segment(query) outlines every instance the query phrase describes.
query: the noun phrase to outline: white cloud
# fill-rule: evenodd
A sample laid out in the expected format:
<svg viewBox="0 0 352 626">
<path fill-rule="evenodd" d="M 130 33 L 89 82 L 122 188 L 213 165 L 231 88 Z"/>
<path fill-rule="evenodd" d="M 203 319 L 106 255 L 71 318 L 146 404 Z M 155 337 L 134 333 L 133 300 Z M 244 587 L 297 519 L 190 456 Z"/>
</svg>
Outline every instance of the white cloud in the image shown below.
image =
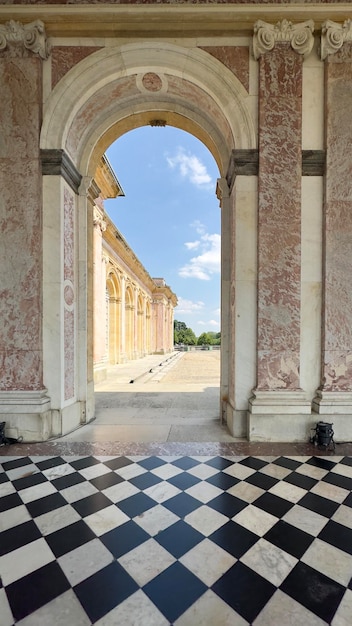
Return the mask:
<svg viewBox="0 0 352 626">
<path fill-rule="evenodd" d="M 206 322 L 202 320 L 198 320 L 197 323 L 200 326 L 204 326 L 208 328 L 209 330 L 209 327 L 220 328 L 220 325 L 218 321 L 214 320 L 210 320 Z"/>
<path fill-rule="evenodd" d="M 202 253 L 196 257 L 192 257 L 189 262 L 179 269 L 179 275 L 184 278 L 196 278 L 200 280 L 210 280 L 212 275 L 220 273 L 220 245 L 221 239 L 219 234 L 205 234 L 201 236 L 200 246 Z"/>
<path fill-rule="evenodd" d="M 184 244 L 189 250 L 198 248 L 200 244 L 200 241 L 195 241 L 193 242 L 187 242 Z"/>
<path fill-rule="evenodd" d="M 195 302 L 179 297 L 178 300 L 178 304 L 176 308 L 175 307 L 175 312 L 179 313 L 188 314 L 193 313 L 202 309 L 203 309 L 204 305 L 205 304 L 201 301 Z"/>
<path fill-rule="evenodd" d="M 212 182 L 212 178 L 208 173 L 206 167 L 196 155 L 188 153 L 180 146 L 176 154 L 174 157 L 166 156 L 169 166 L 173 169 L 177 168 L 183 178 L 187 178 L 191 183 L 199 187 L 209 187 Z"/>
</svg>

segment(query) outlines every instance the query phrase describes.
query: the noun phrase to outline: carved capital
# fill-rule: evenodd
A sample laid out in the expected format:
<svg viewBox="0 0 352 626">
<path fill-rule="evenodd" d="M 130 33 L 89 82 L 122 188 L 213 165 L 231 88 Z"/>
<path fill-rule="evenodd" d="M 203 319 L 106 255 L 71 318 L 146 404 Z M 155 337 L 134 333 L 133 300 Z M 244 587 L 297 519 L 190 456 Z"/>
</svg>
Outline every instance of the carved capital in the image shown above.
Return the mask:
<svg viewBox="0 0 352 626">
<path fill-rule="evenodd" d="M 94 227 L 99 228 L 101 232 L 105 231 L 107 226 L 103 215 L 100 209 L 95 205 L 94 208 L 93 219 L 93 223 Z"/>
<path fill-rule="evenodd" d="M 321 59 L 324 60 L 329 55 L 335 54 L 343 45 L 346 41 L 352 41 L 352 20 L 348 19 L 342 24 L 341 24 L 328 20 L 322 25 L 322 31 L 320 53 Z"/>
<path fill-rule="evenodd" d="M 276 43 L 290 43 L 291 47 L 299 54 L 306 56 L 311 52 L 314 42 L 313 32 L 314 30 L 314 21 L 308 20 L 302 23 L 295 24 L 285 19 L 275 25 L 270 24 L 258 19 L 254 27 L 253 46 L 253 53 L 256 60 L 266 53 L 274 49 Z"/>
<path fill-rule="evenodd" d="M 28 50 L 35 54 L 39 55 L 43 59 L 48 59 L 50 52 L 50 45 L 46 36 L 44 23 L 40 20 L 37 20 L 28 24 L 22 24 L 14 20 L 10 20 L 4 24 L 0 24 L 0 52 L 8 48 L 14 51 L 18 54 L 24 50 Z"/>
</svg>

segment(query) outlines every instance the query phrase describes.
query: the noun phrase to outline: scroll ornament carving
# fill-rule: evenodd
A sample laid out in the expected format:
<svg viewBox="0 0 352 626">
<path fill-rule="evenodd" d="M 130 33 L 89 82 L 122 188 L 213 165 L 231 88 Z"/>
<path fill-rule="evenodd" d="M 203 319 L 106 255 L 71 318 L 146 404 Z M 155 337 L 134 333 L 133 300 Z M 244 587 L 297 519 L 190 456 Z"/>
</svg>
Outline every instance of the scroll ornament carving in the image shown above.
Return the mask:
<svg viewBox="0 0 352 626">
<path fill-rule="evenodd" d="M 253 47 L 253 51 L 255 59 L 259 59 L 262 55 L 272 50 L 277 43 L 290 43 L 292 48 L 299 54 L 306 56 L 311 52 L 314 42 L 313 31 L 314 33 L 314 23 L 312 19 L 298 24 L 295 24 L 285 19 L 274 25 L 258 20 L 254 26 Z"/>
<path fill-rule="evenodd" d="M 93 221 L 93 225 L 101 230 L 101 233 L 105 231 L 107 227 L 106 221 L 101 213 L 97 207 L 95 205 L 94 210 Z"/>
<path fill-rule="evenodd" d="M 328 20 L 322 25 L 322 30 L 320 54 L 322 60 L 326 59 L 328 55 L 335 54 L 343 45 L 347 41 L 352 41 L 352 20 L 348 19 L 342 24 L 341 24 Z"/>
<path fill-rule="evenodd" d="M 11 20 L 4 24 L 0 24 L 0 52 L 8 48 L 15 48 L 20 49 L 21 46 L 26 49 L 38 55 L 43 59 L 48 59 L 50 52 L 50 45 L 46 36 L 44 23 L 40 20 L 37 20 L 28 24 L 23 24 L 13 20 Z"/>
</svg>

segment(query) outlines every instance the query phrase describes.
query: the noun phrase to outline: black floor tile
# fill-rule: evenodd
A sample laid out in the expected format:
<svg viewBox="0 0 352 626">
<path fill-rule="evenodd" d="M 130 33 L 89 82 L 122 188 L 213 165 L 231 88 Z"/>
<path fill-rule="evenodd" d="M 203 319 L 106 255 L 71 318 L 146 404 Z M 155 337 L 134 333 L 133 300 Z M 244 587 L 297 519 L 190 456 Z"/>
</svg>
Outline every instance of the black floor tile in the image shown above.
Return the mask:
<svg viewBox="0 0 352 626">
<path fill-rule="evenodd" d="M 198 500 L 186 493 L 181 493 L 163 502 L 163 506 L 182 518 L 196 509 L 203 505 L 199 500 Z"/>
<path fill-rule="evenodd" d="M 352 493 L 350 493 L 346 498 L 343 503 L 343 504 L 347 506 L 352 507 Z"/>
<path fill-rule="evenodd" d="M 42 483 L 47 482 L 47 479 L 42 473 L 38 472 L 12 481 L 12 483 L 16 490 L 19 491 Z"/>
<path fill-rule="evenodd" d="M 207 482 L 225 491 L 229 490 L 232 487 L 240 481 L 236 478 L 232 476 L 221 471 L 214 475 L 206 479 L 206 483 Z"/>
<path fill-rule="evenodd" d="M 176 487 L 181 490 L 185 490 L 200 482 L 200 479 L 185 471 L 172 477 L 168 479 L 168 482 Z"/>
<path fill-rule="evenodd" d="M 340 462 L 341 464 L 345 465 L 352 466 L 352 457 L 344 457 Z"/>
<path fill-rule="evenodd" d="M 119 563 L 113 562 L 87 579 L 78 584 L 74 589 L 77 596 L 92 623 L 98 620 L 138 590 L 139 587 Z"/>
<path fill-rule="evenodd" d="M 98 492 L 74 502 L 70 505 L 82 516 L 80 517 L 85 517 L 112 505 L 112 502 L 102 493 Z"/>
<path fill-rule="evenodd" d="M 308 493 L 299 501 L 299 505 L 326 517 L 331 518 L 339 507 L 339 503 L 337 503 L 313 493 Z"/>
<path fill-rule="evenodd" d="M 20 497 L 18 493 L 13 493 L 7 495 L 0 498 L 0 512 L 3 512 L 14 508 L 23 504 L 23 502 Z"/>
<path fill-rule="evenodd" d="M 352 491 L 352 478 L 346 477 L 333 472 L 329 472 L 329 474 L 328 474 L 322 478 L 322 481 L 327 482 L 334 485 L 350 491 Z"/>
<path fill-rule="evenodd" d="M 163 480 L 151 472 L 147 471 L 147 472 L 133 478 L 129 479 L 130 484 L 131 483 L 139 489 L 144 490 L 161 482 Z"/>
<path fill-rule="evenodd" d="M 330 519 L 329 521 L 319 534 L 318 538 L 352 555 L 352 529 L 349 528 Z"/>
<path fill-rule="evenodd" d="M 100 461 L 94 457 L 90 456 L 86 457 L 84 457 L 70 462 L 71 466 L 78 471 L 79 470 L 85 469 L 92 466 L 96 465 L 100 463 Z"/>
<path fill-rule="evenodd" d="M 105 465 L 110 469 L 115 471 L 122 468 L 127 466 L 133 464 L 133 461 L 132 461 L 126 457 L 122 456 L 121 456 L 105 461 L 104 462 L 104 466 Z"/>
<path fill-rule="evenodd" d="M 199 465 L 199 461 L 189 457 L 185 456 L 180 458 L 173 461 L 172 460 L 172 464 L 181 469 L 186 470 L 190 469 L 198 465 Z"/>
<path fill-rule="evenodd" d="M 125 480 L 113 471 L 109 472 L 95 478 L 90 479 L 90 483 L 97 489 L 101 491 L 124 481 Z"/>
<path fill-rule="evenodd" d="M 265 539 L 295 557 L 300 559 L 314 540 L 314 537 L 300 529 L 289 524 L 283 520 L 279 520 L 264 536 Z"/>
<path fill-rule="evenodd" d="M 2 467 L 6 472 L 12 470 L 12 469 L 16 469 L 26 465 L 32 464 L 32 460 L 28 457 L 22 457 L 10 461 L 6 461 L 2 463 Z"/>
<path fill-rule="evenodd" d="M 279 518 L 283 517 L 294 505 L 293 503 L 286 500 L 274 494 L 266 492 L 262 495 L 253 503 L 257 507 Z"/>
<path fill-rule="evenodd" d="M 55 487 L 56 489 L 60 491 L 75 485 L 85 482 L 86 479 L 78 472 L 72 472 L 68 474 L 58 478 L 52 480 L 51 482 Z"/>
<path fill-rule="evenodd" d="M 294 471 L 298 467 L 302 465 L 302 462 L 301 462 L 291 459 L 284 457 L 280 457 L 272 462 L 275 464 L 288 469 L 290 469 Z"/>
<path fill-rule="evenodd" d="M 34 521 L 30 520 L 28 521 L 8 529 L 0 533 L 0 556 L 1 556 L 28 544 L 38 539 L 42 536 Z"/>
<path fill-rule="evenodd" d="M 142 460 L 138 461 L 138 465 L 139 465 L 145 469 L 150 470 L 155 469 L 161 466 L 166 464 L 166 461 L 157 457 L 153 456 Z"/>
<path fill-rule="evenodd" d="M 41 461 L 36 462 L 36 465 L 40 471 L 42 471 L 56 467 L 60 465 L 66 465 L 67 462 L 60 457 L 53 457 L 48 459 Z"/>
<path fill-rule="evenodd" d="M 267 475 L 260 472 L 256 472 L 245 479 L 245 482 L 249 483 L 264 490 L 268 490 L 275 485 L 279 481 L 275 478 Z"/>
<path fill-rule="evenodd" d="M 245 619 L 251 624 L 276 590 L 276 587 L 239 561 L 238 561 L 212 586 L 212 590 Z"/>
<path fill-rule="evenodd" d="M 59 596 L 71 587 L 58 564 L 54 561 L 45 566 L 18 580 L 6 587 L 6 592 L 13 615 L 16 621 L 25 617 Z"/>
<path fill-rule="evenodd" d="M 0 484 L 2 484 L 6 482 L 9 482 L 9 479 L 6 473 L 5 472 L 1 472 L 0 475 Z"/>
<path fill-rule="evenodd" d="M 225 458 L 217 456 L 205 462 L 205 464 L 220 470 L 223 470 L 234 464 L 233 461 L 231 461 Z"/>
<path fill-rule="evenodd" d="M 178 559 L 204 539 L 203 535 L 182 520 L 180 520 L 166 529 L 157 534 L 154 539 L 167 550 L 176 558 Z"/>
<path fill-rule="evenodd" d="M 89 527 L 85 524 L 83 520 L 80 520 L 46 536 L 46 540 L 49 546 L 57 558 L 69 552 L 95 538 L 95 535 Z"/>
<path fill-rule="evenodd" d="M 102 542 L 114 556 L 117 559 L 146 541 L 150 539 L 150 535 L 144 531 L 141 527 L 132 520 L 123 524 L 103 535 L 99 538 Z"/>
<path fill-rule="evenodd" d="M 294 471 L 283 479 L 284 481 L 304 489 L 308 491 L 314 487 L 318 480 L 312 478 L 295 472 Z"/>
<path fill-rule="evenodd" d="M 325 620 L 329 625 L 345 592 L 345 588 L 341 585 L 306 564 L 299 562 L 294 568 L 283 582 L 281 586 L 281 590 L 311 611 L 323 620 Z"/>
<path fill-rule="evenodd" d="M 208 506 L 228 517 L 232 518 L 242 510 L 248 506 L 248 504 L 242 500 L 230 494 L 226 493 L 223 493 L 207 503 Z"/>
<path fill-rule="evenodd" d="M 326 459 L 316 456 L 312 456 L 306 463 L 309 465 L 311 465 L 321 469 L 330 471 L 336 464 L 336 462 L 330 461 Z"/>
<path fill-rule="evenodd" d="M 239 464 L 244 465 L 252 469 L 257 470 L 258 470 L 268 465 L 268 462 L 262 460 L 255 457 L 248 457 L 239 461 Z"/>
<path fill-rule="evenodd" d="M 67 505 L 67 502 L 58 491 L 57 493 L 50 494 L 42 498 L 37 499 L 25 504 L 31 516 L 34 518 L 51 511 L 59 508 L 63 506 Z"/>
<path fill-rule="evenodd" d="M 242 556 L 258 541 L 259 537 L 254 533 L 240 525 L 232 521 L 225 524 L 207 538 L 212 541 L 238 559 Z"/>
<path fill-rule="evenodd" d="M 146 585 L 143 590 L 168 620 L 172 623 L 198 599 L 204 594 L 207 588 L 203 583 L 186 568 L 178 562 L 176 562 Z"/>
<path fill-rule="evenodd" d="M 117 503 L 116 506 L 127 515 L 131 518 L 133 518 L 144 513 L 144 512 L 153 507 L 157 504 L 154 500 L 145 494 L 141 492 L 127 498 Z"/>
</svg>

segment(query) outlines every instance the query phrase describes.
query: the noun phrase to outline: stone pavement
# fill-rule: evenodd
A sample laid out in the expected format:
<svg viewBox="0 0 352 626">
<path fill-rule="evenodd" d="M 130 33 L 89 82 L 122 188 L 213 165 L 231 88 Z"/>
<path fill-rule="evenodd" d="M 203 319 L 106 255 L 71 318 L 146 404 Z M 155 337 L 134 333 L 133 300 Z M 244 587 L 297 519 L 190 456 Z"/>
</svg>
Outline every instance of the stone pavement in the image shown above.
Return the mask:
<svg viewBox="0 0 352 626">
<path fill-rule="evenodd" d="M 123 441 L 146 442 L 205 441 L 236 441 L 230 435 L 226 427 L 220 424 L 219 412 L 220 350 L 198 350 L 186 352 L 175 352 L 166 356 L 153 355 L 131 362 L 114 366 L 109 369 L 107 380 L 96 385 L 96 406 L 95 421 L 61 439 L 67 441 Z"/>
</svg>

